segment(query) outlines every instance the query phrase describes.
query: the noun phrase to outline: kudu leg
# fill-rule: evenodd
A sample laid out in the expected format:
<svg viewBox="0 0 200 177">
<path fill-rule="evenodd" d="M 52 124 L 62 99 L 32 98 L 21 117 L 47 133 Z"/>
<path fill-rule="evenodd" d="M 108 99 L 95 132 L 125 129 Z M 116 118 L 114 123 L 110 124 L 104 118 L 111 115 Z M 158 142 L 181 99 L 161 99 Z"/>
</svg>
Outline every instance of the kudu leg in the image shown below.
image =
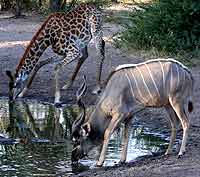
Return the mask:
<svg viewBox="0 0 200 177">
<path fill-rule="evenodd" d="M 104 134 L 104 137 L 103 144 L 99 159 L 97 162 L 96 166 L 100 166 L 98 167 L 102 166 L 105 158 L 107 148 L 109 141 L 109 140 L 116 127 L 117 127 L 124 116 L 119 116 L 121 117 L 113 118 L 112 119 L 109 125 Z"/>
<path fill-rule="evenodd" d="M 186 143 L 188 135 L 189 125 L 189 120 L 186 115 L 184 108 L 184 104 L 183 104 L 184 102 L 183 101 L 179 101 L 176 99 L 170 99 L 170 103 L 172 106 L 178 117 L 181 122 L 181 123 L 183 130 L 183 136 L 180 150 L 178 154 L 178 157 L 182 156 L 183 154 L 186 150 Z"/>
<path fill-rule="evenodd" d="M 88 57 L 88 50 L 86 46 L 82 52 L 83 55 L 82 56 L 78 61 L 77 65 L 71 79 L 68 84 L 66 84 L 61 88 L 65 90 L 72 86 L 73 83 L 79 71 L 79 70 L 84 62 Z"/>
<path fill-rule="evenodd" d="M 129 118 L 125 123 L 123 132 L 122 145 L 122 150 L 120 159 L 120 163 L 124 163 L 126 161 L 127 153 L 128 146 L 129 134 L 129 129 L 131 124 L 131 120 L 133 119 Z"/>
<path fill-rule="evenodd" d="M 175 112 L 171 106 L 166 106 L 165 108 L 169 116 L 169 119 L 171 127 L 171 132 L 170 141 L 167 149 L 165 153 L 165 155 L 167 155 L 171 153 L 172 151 L 173 144 L 176 138 L 177 128 L 177 122 L 178 118 Z"/>
</svg>

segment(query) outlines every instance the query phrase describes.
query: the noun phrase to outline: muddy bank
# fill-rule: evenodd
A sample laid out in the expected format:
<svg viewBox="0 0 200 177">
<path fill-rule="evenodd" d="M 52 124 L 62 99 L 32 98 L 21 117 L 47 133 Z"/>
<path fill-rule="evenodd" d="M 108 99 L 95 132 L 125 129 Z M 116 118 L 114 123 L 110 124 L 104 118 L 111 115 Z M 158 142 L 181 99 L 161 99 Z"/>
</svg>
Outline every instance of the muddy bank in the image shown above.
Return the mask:
<svg viewBox="0 0 200 177">
<path fill-rule="evenodd" d="M 117 176 L 121 177 L 136 176 L 146 177 L 147 176 L 164 176 L 168 177 L 183 176 L 193 176 L 195 177 L 200 176 L 200 138 L 199 133 L 200 127 L 200 120 L 199 116 L 200 112 L 199 106 L 200 102 L 200 66 L 197 66 L 191 69 L 196 82 L 195 84 L 194 97 L 195 107 L 194 112 L 190 115 L 191 121 L 191 125 L 188 144 L 187 148 L 187 152 L 181 159 L 177 159 L 178 146 L 175 153 L 167 157 L 160 156 L 131 163 L 122 166 L 111 168 L 102 168 L 88 171 L 76 176 L 97 176 L 102 177 L 107 176 L 111 177 Z M 5 74 L 5 70 L 14 70 L 18 62 L 24 51 L 24 48 L 28 43 L 42 22 L 42 18 L 34 17 L 27 17 L 23 19 L 4 19 L 0 18 L 0 59 L 1 63 L 0 68 L 0 96 L 8 96 L 7 90 L 8 84 L 8 80 Z M 97 58 L 93 42 L 91 43 L 89 51 L 89 56 L 81 69 L 73 86 L 67 91 L 62 91 L 62 101 L 66 103 L 75 103 L 75 93 L 81 82 L 83 73 L 87 76 L 87 80 L 89 88 L 85 99 L 88 104 L 95 104 L 96 97 L 90 94 L 95 85 L 96 69 L 96 58 Z M 120 26 L 112 24 L 104 24 L 104 31 L 106 43 L 106 58 L 103 70 L 103 79 L 105 79 L 112 68 L 120 64 L 127 63 L 137 63 L 145 60 L 144 56 L 127 55 L 123 52 L 113 47 L 108 41 L 112 35 L 121 29 Z M 30 89 L 25 97 L 28 98 L 34 98 L 40 100 L 53 102 L 54 88 L 54 79 L 53 73 L 54 69 L 54 65 L 48 65 L 41 69 L 37 75 Z M 169 134 L 168 124 L 165 119 L 168 115 L 162 109 L 157 111 L 149 110 L 144 113 L 144 122 L 152 128 L 153 127 L 157 128 L 160 127 Z M 61 85 L 64 85 L 70 77 L 74 69 L 76 64 L 72 63 L 63 70 L 62 75 L 60 75 L 60 81 Z M 44 59 L 54 54 L 49 48 L 43 55 L 41 59 Z M 179 131 L 179 136 L 181 135 L 181 131 Z"/>
</svg>

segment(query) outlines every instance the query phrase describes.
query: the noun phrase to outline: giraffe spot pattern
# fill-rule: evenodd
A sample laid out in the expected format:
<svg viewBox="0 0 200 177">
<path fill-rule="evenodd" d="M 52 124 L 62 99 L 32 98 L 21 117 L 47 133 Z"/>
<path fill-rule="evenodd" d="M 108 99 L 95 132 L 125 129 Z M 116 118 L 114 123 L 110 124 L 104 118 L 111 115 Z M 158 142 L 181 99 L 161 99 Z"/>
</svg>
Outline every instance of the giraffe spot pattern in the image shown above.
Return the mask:
<svg viewBox="0 0 200 177">
<path fill-rule="evenodd" d="M 55 13 L 49 16 L 47 20 L 43 23 L 41 27 L 38 31 L 34 36 L 23 56 L 17 68 L 16 74 L 19 70 L 27 70 L 29 73 L 35 65 L 42 54 L 47 47 L 51 46 L 54 52 L 61 55 L 66 55 L 69 51 L 71 56 L 75 51 L 77 47 L 81 47 L 87 46 L 92 37 L 91 32 L 97 30 L 98 28 L 101 29 L 100 24 L 95 24 L 100 22 L 102 17 L 100 11 L 96 7 L 92 5 L 85 4 L 79 6 L 73 10 L 67 13 Z M 73 54 L 77 56 L 77 53 Z"/>
</svg>

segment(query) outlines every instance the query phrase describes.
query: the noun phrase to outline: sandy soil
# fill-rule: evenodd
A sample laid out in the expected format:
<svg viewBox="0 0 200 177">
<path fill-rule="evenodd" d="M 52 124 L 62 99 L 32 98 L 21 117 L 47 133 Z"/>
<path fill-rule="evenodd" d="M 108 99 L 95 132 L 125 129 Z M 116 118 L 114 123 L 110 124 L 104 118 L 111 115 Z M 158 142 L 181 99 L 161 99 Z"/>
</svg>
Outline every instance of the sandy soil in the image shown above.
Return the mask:
<svg viewBox="0 0 200 177">
<path fill-rule="evenodd" d="M 167 157 L 160 156 L 126 164 L 127 165 L 110 168 L 101 168 L 82 173 L 76 176 L 96 176 L 123 177 L 134 176 L 143 177 L 152 176 L 175 177 L 179 176 L 200 177 L 200 136 L 199 132 L 200 128 L 200 120 L 199 116 L 200 112 L 199 106 L 200 102 L 200 82 L 199 78 L 200 73 L 199 66 L 194 66 L 192 70 L 196 83 L 195 85 L 194 96 L 195 107 L 194 111 L 191 115 L 191 126 L 188 144 L 187 148 L 187 152 L 181 159 L 177 159 L 176 153 Z M 8 84 L 8 79 L 5 74 L 5 70 L 10 70 L 14 71 L 17 64 L 24 51 L 26 46 L 42 22 L 42 18 L 37 16 L 33 16 L 20 19 L 5 19 L 6 15 L 4 14 L 0 14 L 0 62 L 1 60 L 0 69 L 0 96 L 7 96 Z M 119 25 L 104 23 L 104 34 L 106 42 L 106 58 L 103 70 L 103 79 L 105 79 L 110 71 L 119 64 L 128 63 L 137 63 L 145 60 L 145 57 L 133 54 L 128 54 L 113 47 L 109 41 L 113 34 L 122 29 Z M 89 56 L 87 60 L 80 71 L 75 83 L 68 91 L 62 91 L 62 101 L 66 103 L 73 103 L 75 99 L 75 92 L 79 86 L 82 78 L 81 75 L 85 74 L 87 77 L 89 88 L 86 98 L 87 104 L 91 104 L 95 103 L 96 97 L 90 94 L 95 85 L 96 71 L 96 52 L 93 43 L 90 44 Z M 48 65 L 41 69 L 37 75 L 29 91 L 26 96 L 26 98 L 35 98 L 39 100 L 53 102 L 54 88 L 53 69 L 53 65 Z M 160 109 L 156 114 L 152 110 L 151 114 L 146 113 L 147 120 L 150 125 L 153 125 L 153 121 L 155 127 L 166 127 L 165 121 L 161 120 L 167 115 Z M 60 83 L 64 84 L 71 75 L 75 67 L 75 63 L 73 63 L 66 67 L 62 75 L 60 75 Z M 53 55 L 53 53 L 49 48 L 43 55 L 41 60 Z M 154 121 L 154 116 L 158 116 L 158 121 Z M 159 113 L 160 116 L 156 115 Z"/>
</svg>

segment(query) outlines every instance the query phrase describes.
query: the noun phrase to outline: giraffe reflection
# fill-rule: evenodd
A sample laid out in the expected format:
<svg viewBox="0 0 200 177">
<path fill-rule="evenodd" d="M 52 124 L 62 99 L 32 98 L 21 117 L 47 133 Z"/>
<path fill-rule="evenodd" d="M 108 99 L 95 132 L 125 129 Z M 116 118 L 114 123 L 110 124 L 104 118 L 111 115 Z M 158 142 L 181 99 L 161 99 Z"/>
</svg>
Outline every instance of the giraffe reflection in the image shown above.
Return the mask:
<svg viewBox="0 0 200 177">
<path fill-rule="evenodd" d="M 6 134 L 6 136 L 14 139 L 19 138 L 21 142 L 25 143 L 36 142 L 50 142 L 52 143 L 63 142 L 70 137 L 71 129 L 71 125 L 73 121 L 74 116 L 75 118 L 78 113 L 74 108 L 68 108 L 68 107 L 64 109 L 58 108 L 52 105 L 46 105 L 22 102 L 8 101 L 6 105 L 4 105 L 4 109 L 7 109 L 8 114 L 6 115 L 2 113 L 5 116 L 0 117 L 1 127 L 0 133 Z M 0 105 L 1 107 L 1 102 Z M 3 108 L 2 111 L 3 113 Z"/>
<path fill-rule="evenodd" d="M 5 173 L 9 176 L 13 176 L 19 173 L 15 173 L 18 172 L 24 176 L 32 176 L 32 174 L 42 174 L 47 173 L 47 176 L 56 172 L 62 172 L 59 170 L 64 168 L 67 172 L 71 173 L 71 151 L 72 147 L 70 137 L 70 125 L 73 121 L 73 116 L 78 114 L 78 109 L 74 109 L 74 107 L 67 107 L 59 109 L 49 104 L 40 103 L 28 100 L 24 102 L 17 101 L 13 102 L 0 98 L 0 168 L 0 172 L 4 167 Z M 11 166 L 13 171 L 9 171 Z M 3 176 L 7 175 L 2 174 Z"/>
</svg>

